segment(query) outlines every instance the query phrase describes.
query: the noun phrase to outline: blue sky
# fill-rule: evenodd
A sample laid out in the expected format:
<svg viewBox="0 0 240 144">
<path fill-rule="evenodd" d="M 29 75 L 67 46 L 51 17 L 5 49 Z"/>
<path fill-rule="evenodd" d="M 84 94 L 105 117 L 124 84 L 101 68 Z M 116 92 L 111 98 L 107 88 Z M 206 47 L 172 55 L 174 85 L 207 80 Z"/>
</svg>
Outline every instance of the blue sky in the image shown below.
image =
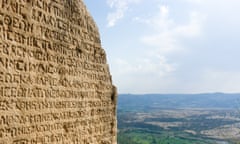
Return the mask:
<svg viewBox="0 0 240 144">
<path fill-rule="evenodd" d="M 87 7 L 97 24 L 101 35 L 102 45 L 106 51 L 114 84 L 118 87 L 119 93 L 193 93 L 216 92 L 226 92 L 231 93 L 240 92 L 240 28 L 240 0 L 96 0 L 84 0 Z"/>
</svg>

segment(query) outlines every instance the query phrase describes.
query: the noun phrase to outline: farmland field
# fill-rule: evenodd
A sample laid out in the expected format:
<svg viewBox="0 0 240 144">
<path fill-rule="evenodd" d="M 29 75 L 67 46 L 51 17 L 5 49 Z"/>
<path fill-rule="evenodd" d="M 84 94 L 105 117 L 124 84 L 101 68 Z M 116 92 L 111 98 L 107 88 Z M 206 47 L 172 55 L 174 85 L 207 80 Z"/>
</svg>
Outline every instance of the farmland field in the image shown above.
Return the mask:
<svg viewBox="0 0 240 144">
<path fill-rule="evenodd" d="M 153 100 L 154 104 L 145 99 L 141 105 L 141 98 L 137 98 L 136 103 L 131 103 L 131 99 L 126 103 L 121 104 L 121 94 L 119 100 L 118 115 L 118 144 L 237 144 L 240 140 L 240 122 L 239 111 L 237 107 L 226 107 L 224 104 L 224 107 L 210 107 L 202 105 L 201 106 L 186 103 L 185 107 L 180 108 L 179 103 L 172 106 L 170 105 L 163 107 L 164 105 L 159 104 L 157 100 Z"/>
</svg>

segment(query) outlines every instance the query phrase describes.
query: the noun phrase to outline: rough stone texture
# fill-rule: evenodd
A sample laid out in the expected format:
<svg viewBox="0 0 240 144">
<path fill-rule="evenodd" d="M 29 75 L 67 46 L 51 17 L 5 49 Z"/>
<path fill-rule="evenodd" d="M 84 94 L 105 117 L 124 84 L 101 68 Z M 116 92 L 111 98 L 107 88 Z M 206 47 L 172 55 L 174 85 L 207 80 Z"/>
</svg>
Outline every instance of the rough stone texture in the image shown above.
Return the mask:
<svg viewBox="0 0 240 144">
<path fill-rule="evenodd" d="M 82 0 L 0 0 L 0 106 L 0 144 L 116 144 L 116 104 L 117 94 L 116 89 L 112 84 L 111 77 L 107 63 L 105 53 L 101 46 L 98 30 L 92 18 L 89 14 Z"/>
</svg>

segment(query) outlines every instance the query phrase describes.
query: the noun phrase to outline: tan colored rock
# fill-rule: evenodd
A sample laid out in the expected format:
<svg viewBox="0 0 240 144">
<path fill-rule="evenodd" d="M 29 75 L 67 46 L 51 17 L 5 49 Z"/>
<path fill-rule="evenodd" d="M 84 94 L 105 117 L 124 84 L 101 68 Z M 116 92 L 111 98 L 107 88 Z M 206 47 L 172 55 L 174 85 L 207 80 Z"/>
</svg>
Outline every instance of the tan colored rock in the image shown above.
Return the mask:
<svg viewBox="0 0 240 144">
<path fill-rule="evenodd" d="M 92 18 L 89 14 L 82 0 L 0 0 L 0 144 L 116 144 L 116 106 L 117 94 L 116 89 L 112 84 L 111 77 L 107 63 L 105 51 L 102 49 L 98 29 Z"/>
</svg>

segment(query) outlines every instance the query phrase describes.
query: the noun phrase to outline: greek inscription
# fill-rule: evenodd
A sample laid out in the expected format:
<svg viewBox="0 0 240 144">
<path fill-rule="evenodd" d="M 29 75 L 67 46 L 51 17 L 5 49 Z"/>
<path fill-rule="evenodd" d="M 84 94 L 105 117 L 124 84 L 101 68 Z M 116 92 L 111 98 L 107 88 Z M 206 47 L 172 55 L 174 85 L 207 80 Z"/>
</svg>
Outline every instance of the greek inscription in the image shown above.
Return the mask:
<svg viewBox="0 0 240 144">
<path fill-rule="evenodd" d="M 33 23 L 30 23 L 26 20 L 16 17 L 6 14 L 0 12 L 0 25 L 8 29 L 9 29 L 13 28 L 17 30 L 21 30 L 25 32 L 33 32 L 34 28 Z"/>
<path fill-rule="evenodd" d="M 0 0 L 0 106 L 0 144 L 43 144 L 60 143 L 87 144 L 91 143 L 98 144 L 109 143 L 116 144 L 116 124 L 115 119 L 116 105 L 116 91 L 113 86 L 106 59 L 106 53 L 102 48 L 98 29 L 92 18 L 88 13 L 82 0 Z"/>
</svg>

